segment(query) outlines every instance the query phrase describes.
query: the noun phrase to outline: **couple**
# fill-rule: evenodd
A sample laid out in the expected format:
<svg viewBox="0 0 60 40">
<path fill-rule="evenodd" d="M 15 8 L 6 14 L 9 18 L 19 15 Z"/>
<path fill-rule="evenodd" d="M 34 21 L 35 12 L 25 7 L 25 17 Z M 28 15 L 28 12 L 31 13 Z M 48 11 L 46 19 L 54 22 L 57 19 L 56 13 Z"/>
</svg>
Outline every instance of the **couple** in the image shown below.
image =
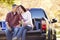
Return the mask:
<svg viewBox="0 0 60 40">
<path fill-rule="evenodd" d="M 7 40 L 20 40 L 22 37 L 22 40 L 25 40 L 25 38 L 27 30 L 32 30 L 33 26 L 32 22 L 31 13 L 25 9 L 22 5 L 19 5 L 19 6 L 15 4 L 13 4 L 12 7 L 12 11 L 7 14 L 6 19 L 7 30 L 6 31 L 6 36 Z M 19 25 L 23 24 L 22 25 L 22 26 Z"/>
</svg>

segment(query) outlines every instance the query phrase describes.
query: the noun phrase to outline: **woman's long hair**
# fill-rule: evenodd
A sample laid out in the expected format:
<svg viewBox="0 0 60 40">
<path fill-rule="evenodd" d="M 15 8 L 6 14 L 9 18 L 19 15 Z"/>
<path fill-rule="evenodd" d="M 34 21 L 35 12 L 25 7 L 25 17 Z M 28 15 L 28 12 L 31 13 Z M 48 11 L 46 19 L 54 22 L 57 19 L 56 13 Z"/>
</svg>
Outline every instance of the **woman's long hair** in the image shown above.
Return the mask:
<svg viewBox="0 0 60 40">
<path fill-rule="evenodd" d="M 28 11 L 21 5 L 18 6 L 21 7 L 24 12 Z"/>
</svg>

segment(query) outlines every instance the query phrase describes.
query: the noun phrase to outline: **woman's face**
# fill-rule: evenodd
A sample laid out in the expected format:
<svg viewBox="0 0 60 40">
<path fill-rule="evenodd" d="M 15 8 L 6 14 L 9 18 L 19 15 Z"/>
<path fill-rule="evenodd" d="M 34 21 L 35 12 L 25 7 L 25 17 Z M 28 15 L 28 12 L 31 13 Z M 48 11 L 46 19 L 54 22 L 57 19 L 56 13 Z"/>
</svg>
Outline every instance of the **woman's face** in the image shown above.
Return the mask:
<svg viewBox="0 0 60 40">
<path fill-rule="evenodd" d="M 20 6 L 19 9 L 20 13 L 24 12 L 22 8 Z"/>
</svg>

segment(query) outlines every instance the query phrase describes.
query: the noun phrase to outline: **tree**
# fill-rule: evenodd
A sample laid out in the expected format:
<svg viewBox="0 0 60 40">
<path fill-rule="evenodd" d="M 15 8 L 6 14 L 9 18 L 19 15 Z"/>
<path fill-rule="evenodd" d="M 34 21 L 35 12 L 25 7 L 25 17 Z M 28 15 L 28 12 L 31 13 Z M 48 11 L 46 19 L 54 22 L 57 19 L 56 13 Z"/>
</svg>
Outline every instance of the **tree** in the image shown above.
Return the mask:
<svg viewBox="0 0 60 40">
<path fill-rule="evenodd" d="M 10 5 L 14 4 L 14 0 L 0 0 L 0 3 L 5 3 L 9 5 Z"/>
</svg>

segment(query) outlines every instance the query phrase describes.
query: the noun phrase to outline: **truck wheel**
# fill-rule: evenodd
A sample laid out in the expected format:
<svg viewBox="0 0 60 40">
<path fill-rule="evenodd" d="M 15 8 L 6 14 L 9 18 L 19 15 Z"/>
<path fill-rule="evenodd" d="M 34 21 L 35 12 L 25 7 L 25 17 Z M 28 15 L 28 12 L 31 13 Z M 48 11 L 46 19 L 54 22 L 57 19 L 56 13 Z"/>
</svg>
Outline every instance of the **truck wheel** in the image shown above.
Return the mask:
<svg viewBox="0 0 60 40">
<path fill-rule="evenodd" d="M 50 28 L 48 31 L 48 40 L 52 40 L 52 30 Z"/>
<path fill-rule="evenodd" d="M 56 40 L 56 30 L 54 30 L 53 39 L 54 40 Z"/>
</svg>

